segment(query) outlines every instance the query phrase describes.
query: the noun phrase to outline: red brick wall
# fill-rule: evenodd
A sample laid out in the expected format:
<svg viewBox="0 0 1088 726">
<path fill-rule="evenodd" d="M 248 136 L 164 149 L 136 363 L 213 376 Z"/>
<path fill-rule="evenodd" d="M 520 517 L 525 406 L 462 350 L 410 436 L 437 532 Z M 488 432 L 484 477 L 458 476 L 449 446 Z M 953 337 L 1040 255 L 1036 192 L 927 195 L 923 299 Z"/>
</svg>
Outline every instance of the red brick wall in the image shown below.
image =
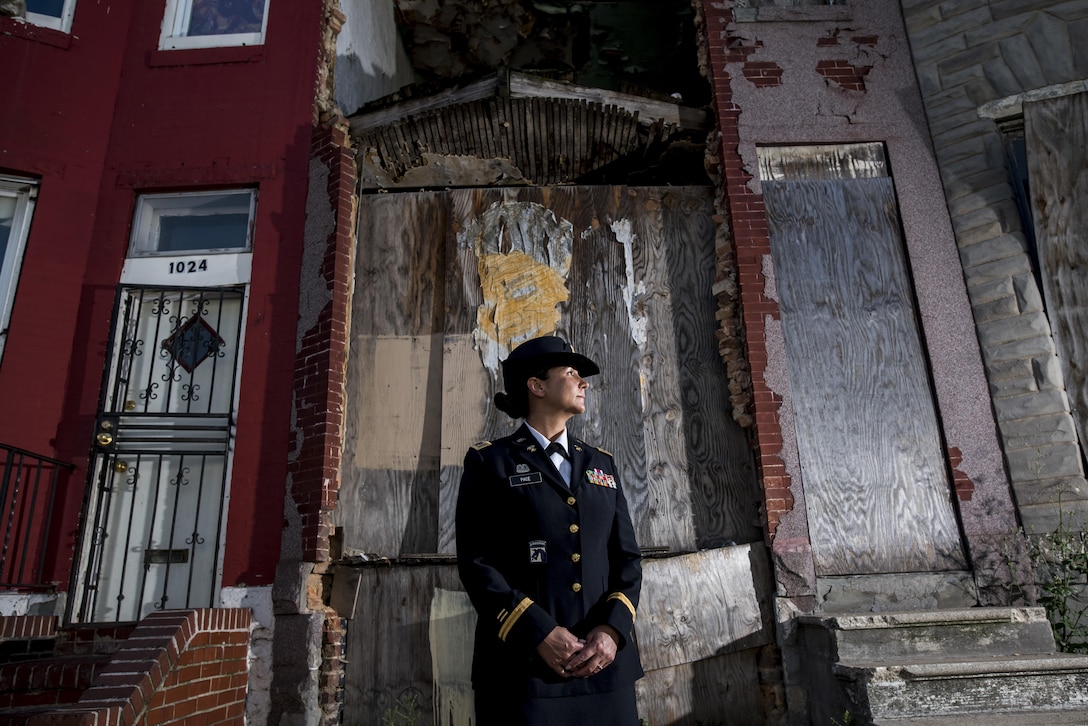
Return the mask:
<svg viewBox="0 0 1088 726">
<path fill-rule="evenodd" d="M 109 724 L 119 726 L 174 724 L 188 726 L 243 723 L 248 680 L 247 673 L 251 615 L 246 609 L 201 609 L 155 613 L 144 619 L 118 649 L 90 686 L 75 703 L 30 717 L 26 722 L 32 726 L 57 726 L 61 724 Z"/>
<path fill-rule="evenodd" d="M 741 109 L 734 104 L 730 78 L 723 70 L 727 61 L 744 61 L 753 48 L 734 47 L 725 29 L 732 18 L 731 11 L 721 9 L 708 0 L 703 6 L 714 99 L 721 136 L 718 160 L 733 232 L 737 276 L 752 388 L 754 421 L 754 450 L 758 476 L 763 486 L 767 538 L 772 539 L 781 516 L 793 508 L 789 476 L 780 457 L 782 434 L 777 412 L 779 398 L 767 386 L 764 376 L 768 360 L 763 316 L 780 317 L 777 302 L 764 296 L 763 256 L 770 254 L 770 238 L 762 195 L 752 192 L 748 186 L 751 176 L 745 169 L 738 147 L 740 143 L 738 120 Z M 757 69 L 761 85 L 776 85 L 782 74 L 769 67 Z M 746 63 L 745 71 L 754 64 Z"/>
<path fill-rule="evenodd" d="M 352 278 L 352 257 L 355 210 L 353 197 L 356 177 L 353 155 L 346 129 L 328 127 L 315 129 L 310 154 L 328 169 L 327 197 L 334 219 L 333 230 L 326 241 L 320 273 L 331 298 L 320 312 L 316 324 L 307 330 L 300 330 L 295 369 L 295 441 L 301 442 L 291 454 L 291 492 L 301 518 L 302 560 L 318 563 L 330 561 L 331 513 L 337 502 L 344 419 L 344 394 L 348 339 L 349 291 Z M 320 194 L 322 190 L 311 190 L 311 194 Z M 303 284 L 314 284 L 309 278 Z"/>
<path fill-rule="evenodd" d="M 57 619 L 55 616 L 19 616 L 15 617 L 0 617 L 0 641 L 38 637 L 51 637 L 55 635 Z"/>
<path fill-rule="evenodd" d="M 290 492 L 299 516 L 302 560 L 316 564 L 315 573 L 320 573 L 337 554 L 333 551 L 331 515 L 338 500 L 344 419 L 344 396 L 349 333 L 350 291 L 353 274 L 356 169 L 346 125 L 333 123 L 314 130 L 310 157 L 327 171 L 326 188 L 309 190 L 314 205 L 327 205 L 314 217 L 329 214 L 332 220 L 309 219 L 307 233 L 331 221 L 331 230 L 325 240 L 306 238 L 307 249 L 318 248 L 322 257 L 317 280 L 308 275 L 302 282 L 303 308 L 307 307 L 307 287 L 324 284 L 327 298 L 317 316 L 308 329 L 300 329 L 297 346 L 294 387 L 295 403 L 295 448 L 289 456 Z M 322 663 L 318 686 L 323 723 L 337 724 L 342 695 L 344 630 L 337 614 L 327 609 L 322 632 Z M 309 596 L 309 607 L 320 608 L 320 600 Z M 312 174 L 311 185 L 322 176 Z"/>
</svg>

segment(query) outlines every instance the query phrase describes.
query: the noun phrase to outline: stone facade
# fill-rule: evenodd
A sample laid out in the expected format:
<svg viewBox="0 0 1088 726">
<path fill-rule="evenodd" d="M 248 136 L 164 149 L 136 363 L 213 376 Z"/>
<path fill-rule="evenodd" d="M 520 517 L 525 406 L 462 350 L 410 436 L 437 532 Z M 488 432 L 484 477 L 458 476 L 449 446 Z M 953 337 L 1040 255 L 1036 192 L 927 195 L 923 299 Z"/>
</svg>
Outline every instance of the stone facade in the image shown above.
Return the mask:
<svg viewBox="0 0 1088 726">
<path fill-rule="evenodd" d="M 751 369 L 755 448 L 763 488 L 766 525 L 783 606 L 810 610 L 823 606 L 828 590 L 842 591 L 843 582 L 821 588 L 813 564 L 810 525 L 798 451 L 797 436 L 768 225 L 758 170 L 758 148 L 770 146 L 883 142 L 895 180 L 901 223 L 956 500 L 981 603 L 996 604 L 1006 597 L 1006 586 L 987 575 L 1001 570 L 1000 558 L 1017 526 L 967 294 L 959 268 L 954 232 L 937 179 L 939 174 L 932 152 L 905 32 L 896 3 L 874 0 L 846 5 L 775 8 L 773 15 L 747 13 L 729 3 L 704 2 L 702 9 L 721 143 L 713 160 L 719 164 L 733 235 L 747 359 Z M 862 584 L 877 603 L 890 596 L 902 607 L 921 607 L 934 594 L 932 581 L 922 577 L 912 586 L 901 576 L 886 584 L 871 576 Z M 957 580 L 943 588 L 957 591 L 963 584 Z"/>
<path fill-rule="evenodd" d="M 1049 531 L 1057 525 L 1057 500 L 1080 523 L 1088 512 L 1088 496 L 1080 448 L 1030 247 L 1014 196 L 1000 122 L 1017 122 L 1020 97 L 1084 89 L 1074 82 L 1088 78 L 1088 55 L 1082 50 L 1088 34 L 1088 4 L 1058 0 L 955 1 L 903 0 L 901 5 L 976 325 L 1010 480 L 1014 488 L 1022 522 L 1028 531 Z"/>
</svg>

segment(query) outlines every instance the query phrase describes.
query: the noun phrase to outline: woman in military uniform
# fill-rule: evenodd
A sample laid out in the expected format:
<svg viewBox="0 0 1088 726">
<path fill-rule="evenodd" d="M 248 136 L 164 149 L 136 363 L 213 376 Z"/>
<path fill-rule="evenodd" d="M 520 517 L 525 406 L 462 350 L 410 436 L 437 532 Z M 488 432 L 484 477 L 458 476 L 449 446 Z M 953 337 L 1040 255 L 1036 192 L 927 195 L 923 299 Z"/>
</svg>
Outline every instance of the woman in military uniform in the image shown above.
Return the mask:
<svg viewBox="0 0 1088 726">
<path fill-rule="evenodd" d="M 586 378 L 599 372 L 598 366 L 559 337 L 547 336 L 528 341 L 515 348 L 502 365 L 505 392 L 495 395 L 496 405 L 508 415 L 525 420 L 512 436 L 474 445 L 466 454 L 457 505 L 456 525 L 459 574 L 478 614 L 472 672 L 478 726 L 610 726 L 637 726 L 634 683 L 643 673 L 631 632 L 641 587 L 641 560 L 628 509 L 611 454 L 568 435 L 566 421 L 585 410 Z"/>
</svg>

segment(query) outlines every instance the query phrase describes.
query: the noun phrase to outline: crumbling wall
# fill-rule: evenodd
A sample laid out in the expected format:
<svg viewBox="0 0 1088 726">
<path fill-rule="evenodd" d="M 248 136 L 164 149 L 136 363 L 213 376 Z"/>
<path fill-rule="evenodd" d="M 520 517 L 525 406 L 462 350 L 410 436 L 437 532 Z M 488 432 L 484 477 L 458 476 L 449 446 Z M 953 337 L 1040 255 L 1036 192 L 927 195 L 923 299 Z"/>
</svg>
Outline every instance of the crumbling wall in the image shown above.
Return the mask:
<svg viewBox="0 0 1088 726">
<path fill-rule="evenodd" d="M 976 0 L 938 5 L 904 0 L 902 6 L 933 143 L 989 381 L 989 390 L 1021 519 L 1028 531 L 1050 531 L 1057 526 L 1059 497 L 1067 514 L 1067 524 L 1075 526 L 1088 518 L 1088 493 L 1078 439 L 1033 258 L 1008 171 L 1009 157 L 999 123 L 1022 121 L 1022 100 L 1044 95 L 1083 90 L 1088 73 L 1088 58 L 1083 49 L 1088 26 L 1088 5 L 1047 0 L 1029 3 Z"/>
</svg>

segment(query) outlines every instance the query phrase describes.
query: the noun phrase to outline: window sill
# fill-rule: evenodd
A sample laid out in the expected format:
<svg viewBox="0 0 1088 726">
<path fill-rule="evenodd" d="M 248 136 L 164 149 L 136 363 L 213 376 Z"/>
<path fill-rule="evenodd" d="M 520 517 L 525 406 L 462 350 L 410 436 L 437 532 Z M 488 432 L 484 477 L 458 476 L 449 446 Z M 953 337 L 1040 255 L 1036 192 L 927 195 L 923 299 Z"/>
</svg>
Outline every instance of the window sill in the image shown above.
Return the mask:
<svg viewBox="0 0 1088 726">
<path fill-rule="evenodd" d="M 67 50 L 70 46 L 72 41 L 72 35 L 55 29 L 42 27 L 26 21 L 7 17 L 0 17 L 0 35 L 24 38 Z"/>
<path fill-rule="evenodd" d="M 820 5 L 816 6 L 778 7 L 734 8 L 734 18 L 736 22 L 813 22 L 846 21 L 852 20 L 852 8 L 848 5 Z"/>
<path fill-rule="evenodd" d="M 221 47 L 151 51 L 148 58 L 148 67 L 159 67 L 205 65 L 235 63 L 259 62 L 264 60 L 265 50 L 263 45 L 248 46 Z"/>
</svg>

